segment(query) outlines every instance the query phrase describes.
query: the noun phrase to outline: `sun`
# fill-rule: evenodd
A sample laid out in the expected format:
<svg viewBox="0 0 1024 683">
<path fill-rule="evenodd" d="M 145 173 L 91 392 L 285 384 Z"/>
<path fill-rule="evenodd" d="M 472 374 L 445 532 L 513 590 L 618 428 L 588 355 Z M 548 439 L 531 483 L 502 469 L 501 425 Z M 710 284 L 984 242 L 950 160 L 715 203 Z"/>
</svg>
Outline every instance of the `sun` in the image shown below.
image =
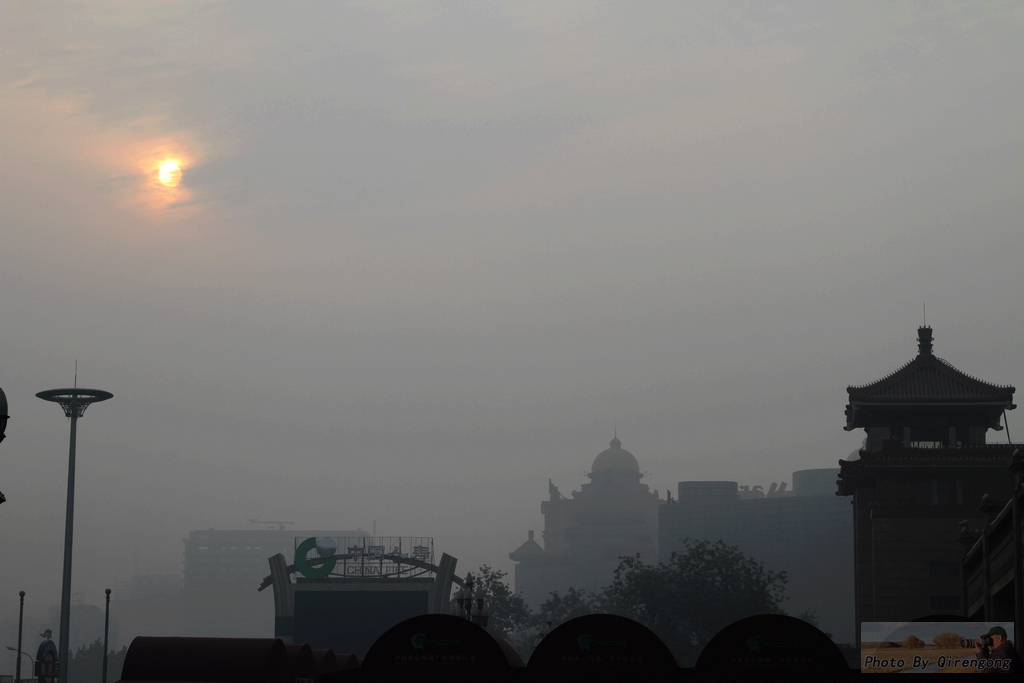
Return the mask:
<svg viewBox="0 0 1024 683">
<path fill-rule="evenodd" d="M 181 182 L 182 172 L 177 162 L 172 160 L 168 160 L 161 163 L 158 176 L 161 183 L 168 187 L 175 187 Z"/>
</svg>

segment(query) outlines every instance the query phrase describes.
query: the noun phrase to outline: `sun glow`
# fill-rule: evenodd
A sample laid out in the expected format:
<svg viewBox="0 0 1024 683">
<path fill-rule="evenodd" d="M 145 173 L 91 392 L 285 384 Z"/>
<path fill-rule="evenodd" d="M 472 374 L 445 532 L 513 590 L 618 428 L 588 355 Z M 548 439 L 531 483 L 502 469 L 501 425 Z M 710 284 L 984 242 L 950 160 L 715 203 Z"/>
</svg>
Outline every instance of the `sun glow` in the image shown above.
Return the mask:
<svg viewBox="0 0 1024 683">
<path fill-rule="evenodd" d="M 182 172 L 177 162 L 173 160 L 168 160 L 161 163 L 158 176 L 161 183 L 168 187 L 175 187 L 181 182 Z"/>
<path fill-rule="evenodd" d="M 149 138 L 141 137 L 128 140 L 110 148 L 112 162 L 117 164 L 117 177 L 131 178 L 132 182 L 126 186 L 125 202 L 140 209 L 151 217 L 177 220 L 186 215 L 193 215 L 199 208 L 193 201 L 193 192 L 189 182 L 184 176 L 198 166 L 204 155 L 198 145 L 189 135 L 183 133 Z"/>
</svg>

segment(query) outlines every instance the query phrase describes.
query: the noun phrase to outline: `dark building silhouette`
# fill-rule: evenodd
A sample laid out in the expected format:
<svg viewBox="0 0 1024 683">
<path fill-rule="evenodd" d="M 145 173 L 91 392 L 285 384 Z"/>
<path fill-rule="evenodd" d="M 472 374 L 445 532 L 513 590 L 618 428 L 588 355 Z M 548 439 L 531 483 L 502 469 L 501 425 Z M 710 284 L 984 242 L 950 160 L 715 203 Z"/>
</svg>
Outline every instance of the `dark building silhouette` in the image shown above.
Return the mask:
<svg viewBox="0 0 1024 683">
<path fill-rule="evenodd" d="M 457 559 L 444 553 L 435 566 L 433 539 L 429 537 L 319 537 L 295 538 L 294 565 L 281 552 L 268 558 L 270 572 L 256 590 L 272 589 L 274 605 L 274 635 L 288 643 L 305 643 L 316 649 L 330 649 L 363 657 L 379 636 L 400 622 L 420 615 L 449 613 L 453 585 L 467 585 L 455 575 Z"/>
<path fill-rule="evenodd" d="M 636 457 L 622 446 L 616 436 L 610 443 L 610 447 L 597 455 L 587 476 L 591 480 L 566 498 L 549 479 L 549 499 L 541 503 L 541 511 L 545 518 L 542 547 L 534 539 L 531 530 L 528 540 L 508 556 L 515 561 L 515 591 L 522 594 L 527 603 L 536 608 L 547 599 L 552 591 L 564 592 L 569 588 L 597 591 L 611 582 L 620 557 L 637 555 L 654 560 L 657 556 L 658 493 L 640 482 L 643 476 Z"/>
<path fill-rule="evenodd" d="M 780 487 L 773 483 L 766 493 L 761 486 L 739 486 L 735 481 L 684 481 L 678 483 L 678 498 L 659 508 L 659 555 L 663 562 L 669 562 L 672 552 L 686 552 L 685 539 L 723 542 L 738 547 L 743 554 L 763 563 L 771 571 L 786 571 L 788 579 L 784 609 L 794 615 L 812 612 L 823 630 L 832 634 L 838 642 L 853 642 L 853 574 L 852 511 L 849 501 L 835 496 L 835 481 L 839 469 L 805 469 L 793 473 L 791 490 L 784 481 Z"/>
<path fill-rule="evenodd" d="M 932 328 L 920 327 L 918 340 L 919 352 L 915 358 L 882 380 L 849 389 L 846 430 L 865 429 L 865 447 L 840 464 L 838 495 L 853 497 L 854 517 L 855 599 L 856 621 L 908 621 L 930 614 L 967 612 L 962 597 L 961 561 L 963 554 L 958 523 L 964 520 L 975 528 L 986 523 L 979 507 L 986 492 L 1001 505 L 1010 498 L 1014 480 L 1009 468 L 1013 447 L 986 443 L 987 430 L 1000 430 L 1004 411 L 1013 409 L 1013 386 L 999 386 L 971 377 L 932 353 Z"/>
<path fill-rule="evenodd" d="M 1024 633 L 1024 540 L 1024 447 L 1015 448 L 1010 468 L 1015 476 L 1015 489 L 1012 497 L 1001 509 L 990 497 L 983 500 L 982 509 L 988 522 L 980 531 L 964 527 L 960 533 L 967 551 L 963 559 L 964 591 L 964 615 L 976 621 L 1015 621 L 1015 634 Z M 1020 634 L 1014 637 L 1019 642 Z"/>
</svg>

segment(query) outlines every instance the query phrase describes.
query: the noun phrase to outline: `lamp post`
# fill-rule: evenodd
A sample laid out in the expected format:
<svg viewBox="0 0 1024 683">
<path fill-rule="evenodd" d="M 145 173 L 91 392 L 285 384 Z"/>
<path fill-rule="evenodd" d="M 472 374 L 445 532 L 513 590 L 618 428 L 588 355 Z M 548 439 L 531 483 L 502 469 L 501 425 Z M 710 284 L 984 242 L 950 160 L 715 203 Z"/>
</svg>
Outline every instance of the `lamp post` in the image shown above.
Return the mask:
<svg viewBox="0 0 1024 683">
<path fill-rule="evenodd" d="M 16 672 L 16 683 L 20 683 L 20 678 L 21 664 L 20 655 L 24 655 L 30 659 L 30 662 L 34 661 L 29 653 L 20 650 L 9 646 L 7 646 L 6 649 L 13 652 L 19 653 L 19 656 L 17 657 Z"/>
<path fill-rule="evenodd" d="M 58 655 L 58 683 L 67 683 L 67 669 L 69 646 L 69 634 L 73 532 L 74 488 L 77 421 L 84 413 L 86 408 L 93 403 L 110 399 L 113 395 L 109 392 L 78 387 L 43 391 L 36 394 L 39 398 L 60 404 L 70 422 L 69 461 L 66 510 L 64 556 Z"/>
<path fill-rule="evenodd" d="M 460 616 L 485 629 L 489 619 L 489 614 L 485 605 L 486 591 L 481 581 L 475 593 L 473 592 L 474 580 L 472 574 L 468 573 L 465 580 L 465 586 L 457 593 L 455 604 L 452 611 L 456 616 Z"/>
<path fill-rule="evenodd" d="M 110 608 L 110 599 L 111 589 L 105 589 L 106 601 L 105 621 L 104 632 L 104 643 L 102 673 L 102 678 L 101 683 L 106 683 L 107 679 L 108 651 L 109 616 Z"/>
<path fill-rule="evenodd" d="M 25 592 L 20 590 L 19 595 L 20 601 L 19 610 L 17 651 L 20 653 L 22 649 L 23 614 L 24 612 L 24 602 Z M 20 655 L 17 659 L 16 666 L 15 683 L 20 683 L 21 679 L 21 662 Z"/>
</svg>

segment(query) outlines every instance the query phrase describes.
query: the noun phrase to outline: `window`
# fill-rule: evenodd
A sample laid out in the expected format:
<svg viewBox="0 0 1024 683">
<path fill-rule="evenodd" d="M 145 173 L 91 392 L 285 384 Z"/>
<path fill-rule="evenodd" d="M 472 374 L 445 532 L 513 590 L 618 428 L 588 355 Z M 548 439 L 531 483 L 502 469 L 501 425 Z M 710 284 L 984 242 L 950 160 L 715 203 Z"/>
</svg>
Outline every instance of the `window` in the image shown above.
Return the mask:
<svg viewBox="0 0 1024 683">
<path fill-rule="evenodd" d="M 947 612 L 954 612 L 960 610 L 960 596 L 938 595 L 929 596 L 929 609 L 934 611 Z"/>
</svg>

